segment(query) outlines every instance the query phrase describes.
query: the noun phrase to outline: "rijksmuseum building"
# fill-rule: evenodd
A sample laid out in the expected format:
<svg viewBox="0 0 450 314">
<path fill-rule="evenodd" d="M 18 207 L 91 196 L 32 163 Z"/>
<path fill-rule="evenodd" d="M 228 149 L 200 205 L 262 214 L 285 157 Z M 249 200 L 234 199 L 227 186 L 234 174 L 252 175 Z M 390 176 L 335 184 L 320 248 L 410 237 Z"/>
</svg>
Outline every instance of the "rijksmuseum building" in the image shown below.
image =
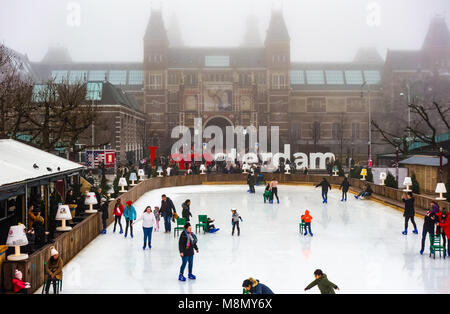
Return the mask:
<svg viewBox="0 0 450 314">
<path fill-rule="evenodd" d="M 144 58 L 143 62 L 91 63 L 80 63 L 72 61 L 68 51 L 60 48 L 50 49 L 42 61 L 31 64 L 41 79 L 52 77 L 57 81 L 66 80 L 106 81 L 120 88 L 135 99 L 146 119 L 144 142 L 126 148 L 140 150 L 148 145 L 153 145 L 169 151 L 172 143 L 176 141 L 170 139 L 171 130 L 176 126 L 183 125 L 193 129 L 195 118 L 202 118 L 204 128 L 209 125 L 228 126 L 278 126 L 280 131 L 280 144 L 291 143 L 291 152 L 331 152 L 335 154 L 367 161 L 369 130 L 369 107 L 371 112 L 371 118 L 382 122 L 391 119 L 393 124 L 399 124 L 399 120 L 392 119 L 395 113 L 403 120 L 407 114 L 407 100 L 400 95 L 406 93 L 407 82 L 425 81 L 429 78 L 448 77 L 450 70 L 450 34 L 444 18 L 437 16 L 432 20 L 422 48 L 416 51 L 403 51 L 389 50 L 385 60 L 373 49 L 361 49 L 351 62 L 291 62 L 291 42 L 298 39 L 291 38 L 281 11 L 273 11 L 265 38 L 259 41 L 256 22 L 249 18 L 241 46 L 213 48 L 191 47 L 183 45 L 180 32 L 166 29 L 161 12 L 153 10 L 143 39 Z M 373 155 L 387 150 L 378 136 L 372 131 Z M 121 119 L 112 122 L 121 133 Z M 129 114 L 125 117 L 132 126 L 135 116 Z M 111 143 L 111 148 L 123 147 L 124 143 Z"/>
</svg>

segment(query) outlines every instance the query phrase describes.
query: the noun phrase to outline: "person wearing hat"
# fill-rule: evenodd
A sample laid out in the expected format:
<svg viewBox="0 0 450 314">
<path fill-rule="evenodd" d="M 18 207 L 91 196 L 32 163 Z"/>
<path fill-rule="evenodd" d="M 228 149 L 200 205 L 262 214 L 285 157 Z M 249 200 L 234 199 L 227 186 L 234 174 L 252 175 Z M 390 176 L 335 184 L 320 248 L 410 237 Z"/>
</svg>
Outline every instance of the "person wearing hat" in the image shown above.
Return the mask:
<svg viewBox="0 0 450 314">
<path fill-rule="evenodd" d="M 133 237 L 133 228 L 132 224 L 135 219 L 136 221 L 136 215 L 137 217 L 136 211 L 133 205 L 131 200 L 128 200 L 126 203 L 127 206 L 125 206 L 123 215 L 124 215 L 126 222 L 126 226 L 125 233 L 124 237 L 126 238 L 128 233 L 128 229 L 130 226 L 130 235 L 132 239 Z"/>
<path fill-rule="evenodd" d="M 252 278 L 251 278 L 244 280 L 242 286 L 244 289 L 244 293 L 247 294 L 274 294 L 272 290 L 270 288 L 256 280 Z"/>
<path fill-rule="evenodd" d="M 106 234 L 107 223 L 107 219 L 109 218 L 108 208 L 108 204 L 107 200 L 103 195 L 101 198 L 100 207 L 100 211 L 102 214 L 102 220 L 103 230 L 99 233 L 103 234 Z"/>
<path fill-rule="evenodd" d="M 32 288 L 29 282 L 26 282 L 21 279 L 23 279 L 23 275 L 22 272 L 17 269 L 16 269 L 14 274 L 14 278 L 12 279 L 13 289 L 14 293 L 21 294 L 26 294 L 26 289 Z"/>
<path fill-rule="evenodd" d="M 237 209 L 233 208 L 232 210 L 231 208 L 232 214 L 232 236 L 234 236 L 234 232 L 236 227 L 237 227 L 238 236 L 240 236 L 240 233 L 239 220 L 242 221 L 243 221 L 241 216 L 237 213 Z"/>
<path fill-rule="evenodd" d="M 180 271 L 178 279 L 180 281 L 186 281 L 186 278 L 184 276 L 184 271 L 187 263 L 188 265 L 188 278 L 195 281 L 196 277 L 192 274 L 193 268 L 194 248 L 197 253 L 199 252 L 197 245 L 197 239 L 196 235 L 192 231 L 192 227 L 190 223 L 186 223 L 184 227 L 185 230 L 181 233 L 179 240 L 179 249 L 180 255 L 182 259 L 182 264 L 180 268 Z"/>
<path fill-rule="evenodd" d="M 57 250 L 53 247 L 51 247 L 51 256 L 47 262 L 45 266 L 46 272 L 46 277 L 47 275 L 46 282 L 45 293 L 47 294 L 49 293 L 50 285 L 51 283 L 53 286 L 54 295 L 58 293 L 57 288 L 57 284 L 58 280 L 62 280 L 62 276 L 63 262 Z"/>
</svg>

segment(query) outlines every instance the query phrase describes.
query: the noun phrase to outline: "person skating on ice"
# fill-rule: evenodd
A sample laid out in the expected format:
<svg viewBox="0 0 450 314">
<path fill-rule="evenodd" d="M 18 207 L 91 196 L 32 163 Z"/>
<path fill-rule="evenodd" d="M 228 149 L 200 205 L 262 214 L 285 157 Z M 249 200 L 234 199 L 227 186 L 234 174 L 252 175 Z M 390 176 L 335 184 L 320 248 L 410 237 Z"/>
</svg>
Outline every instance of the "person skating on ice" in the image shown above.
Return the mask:
<svg viewBox="0 0 450 314">
<path fill-rule="evenodd" d="M 436 223 L 436 230 L 435 235 L 440 237 L 442 235 L 443 244 L 445 247 L 446 241 L 446 237 L 442 227 L 438 224 L 445 222 L 447 218 L 447 212 L 445 208 L 441 208 L 443 209 L 436 214 L 436 215 L 438 219 Z"/>
<path fill-rule="evenodd" d="M 238 214 L 237 209 L 233 208 L 232 210 L 231 208 L 232 214 L 232 236 L 234 236 L 234 232 L 236 227 L 237 229 L 237 235 L 240 236 L 240 232 L 239 219 L 241 222 L 243 221 L 241 216 Z"/>
<path fill-rule="evenodd" d="M 256 176 L 255 176 L 253 168 L 251 168 L 251 170 L 247 177 L 247 181 L 249 188 L 248 192 L 252 194 L 256 193 L 255 192 Z"/>
<path fill-rule="evenodd" d="M 277 193 L 278 191 L 277 189 L 278 185 L 278 181 L 273 177 L 270 183 L 271 197 L 270 203 L 272 204 L 274 199 L 274 195 L 277 199 L 277 203 L 279 203 L 279 198 Z"/>
<path fill-rule="evenodd" d="M 432 236 L 434 236 L 434 230 L 436 221 L 437 223 L 437 218 L 436 214 L 432 212 L 432 207 L 427 213 L 424 218 L 423 230 L 422 235 L 421 247 L 420 254 L 422 255 L 424 251 L 425 244 L 427 233 L 428 233 Z"/>
<path fill-rule="evenodd" d="M 220 230 L 220 228 L 215 228 L 215 226 L 216 225 L 212 224 L 215 220 L 209 217 L 207 217 L 207 229 L 209 233 L 214 233 Z"/>
<path fill-rule="evenodd" d="M 267 200 L 268 201 L 270 202 L 272 196 L 271 195 L 270 184 L 267 184 L 265 188 L 264 195 L 263 193 L 264 202 L 265 204 Z"/>
<path fill-rule="evenodd" d="M 366 184 L 366 185 L 365 189 L 361 191 L 358 195 L 355 196 L 355 199 L 360 199 L 358 198 L 365 199 L 367 197 L 369 197 L 373 192 L 372 188 L 371 188 L 370 184 Z"/>
<path fill-rule="evenodd" d="M 309 290 L 317 285 L 322 295 L 323 294 L 335 294 L 335 290 L 340 290 L 337 285 L 329 281 L 326 274 L 325 274 L 321 271 L 323 270 L 317 269 L 314 273 L 315 280 L 308 285 L 304 290 L 305 291 Z"/>
<path fill-rule="evenodd" d="M 128 234 L 128 228 L 130 228 L 130 235 L 132 239 L 133 237 L 133 228 L 132 224 L 135 219 L 136 221 L 136 215 L 137 217 L 136 211 L 133 205 L 132 204 L 132 200 L 131 202 L 130 200 L 126 202 L 127 206 L 125 206 L 124 212 L 123 216 L 124 216 L 126 221 L 126 225 L 124 237 L 126 238 Z"/>
<path fill-rule="evenodd" d="M 348 181 L 347 177 L 344 177 L 344 179 L 340 186 L 340 188 L 342 191 L 342 195 L 341 202 L 343 201 L 347 201 L 347 193 L 349 189 L 350 185 L 349 181 Z"/>
<path fill-rule="evenodd" d="M 414 199 L 413 194 L 412 192 L 408 192 L 405 197 L 405 194 L 402 195 L 402 200 L 405 204 L 404 214 L 405 220 L 405 230 L 401 233 L 407 236 L 408 222 L 410 219 L 412 223 L 414 228 L 413 233 L 418 234 L 418 232 L 416 224 L 414 220 L 415 213 L 414 206 Z"/>
<path fill-rule="evenodd" d="M 439 227 L 443 228 L 442 229 L 443 242 L 443 246 L 445 247 L 445 243 L 447 240 L 447 255 L 450 256 L 450 219 L 448 219 L 447 213 L 445 210 L 445 213 L 441 215 L 441 220 L 439 223 Z M 444 208 L 443 211 L 444 213 Z"/>
<path fill-rule="evenodd" d="M 102 196 L 99 210 L 101 212 L 102 224 L 102 231 L 99 233 L 104 234 L 108 233 L 107 232 L 107 219 L 109 218 L 109 214 L 108 207 L 109 204 L 104 196 Z"/>
<path fill-rule="evenodd" d="M 192 217 L 192 213 L 190 211 L 190 206 L 191 202 L 188 198 L 182 205 L 182 218 L 185 219 L 186 222 L 188 222 L 190 221 L 190 217 Z"/>
<path fill-rule="evenodd" d="M 184 276 L 184 271 L 187 264 L 188 264 L 188 278 L 192 280 L 196 280 L 196 276 L 192 274 L 193 269 L 194 249 L 198 254 L 199 252 L 197 245 L 197 239 L 196 235 L 192 232 L 192 228 L 190 223 L 186 223 L 184 227 L 185 230 L 181 233 L 179 240 L 179 249 L 180 255 L 182 259 L 182 264 L 180 268 L 180 271 L 178 279 L 180 281 L 186 281 L 186 278 Z"/>
<path fill-rule="evenodd" d="M 153 212 L 154 215 L 156 220 L 155 231 L 155 232 L 159 232 L 159 227 L 160 219 L 160 215 L 161 217 L 159 207 L 155 206 Z"/>
<path fill-rule="evenodd" d="M 136 220 L 132 223 L 133 227 L 138 221 L 142 221 L 143 230 L 144 238 L 144 242 L 143 249 L 145 250 L 148 242 L 148 246 L 150 250 L 152 248 L 151 244 L 152 236 L 153 229 L 156 223 L 156 219 L 152 211 L 150 206 L 147 206 L 143 214 Z"/>
<path fill-rule="evenodd" d="M 305 222 L 305 231 L 304 235 L 306 236 L 309 229 L 309 232 L 310 236 L 314 236 L 313 235 L 311 231 L 311 222 L 313 218 L 310 214 L 309 211 L 310 210 L 305 210 L 305 211 L 304 215 L 301 216 L 301 220 Z"/>
<path fill-rule="evenodd" d="M 274 294 L 272 290 L 270 288 L 256 280 L 252 278 L 250 278 L 245 280 L 244 281 L 242 285 L 242 286 L 245 292 L 243 293 L 248 294 Z"/>
<path fill-rule="evenodd" d="M 163 193 L 161 203 L 160 212 L 164 219 L 165 229 L 165 233 L 170 233 L 171 231 L 171 220 L 174 215 L 175 212 L 176 214 L 176 210 L 174 205 L 171 199 L 164 194 Z"/>
<path fill-rule="evenodd" d="M 331 186 L 326 179 L 327 178 L 323 178 L 323 179 L 320 183 L 315 186 L 317 189 L 317 187 L 321 187 L 322 189 L 322 193 L 323 203 L 327 203 L 327 198 L 328 190 L 331 190 Z"/>
<path fill-rule="evenodd" d="M 117 223 L 119 224 L 120 230 L 119 234 L 122 234 L 123 232 L 122 224 L 121 223 L 121 219 L 124 212 L 124 207 L 122 203 L 120 198 L 117 198 L 116 202 L 114 207 L 113 214 L 115 218 L 113 232 L 114 234 L 116 230 Z"/>
</svg>

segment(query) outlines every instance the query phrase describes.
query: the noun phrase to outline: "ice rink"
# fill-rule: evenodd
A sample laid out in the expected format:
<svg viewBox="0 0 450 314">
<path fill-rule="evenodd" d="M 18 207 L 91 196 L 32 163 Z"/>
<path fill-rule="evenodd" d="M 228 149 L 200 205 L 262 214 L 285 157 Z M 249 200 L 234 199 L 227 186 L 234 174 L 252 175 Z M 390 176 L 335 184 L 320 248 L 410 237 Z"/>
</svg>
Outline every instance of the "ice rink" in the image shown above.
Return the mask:
<svg viewBox="0 0 450 314">
<path fill-rule="evenodd" d="M 194 257 L 194 270 L 197 280 L 182 282 L 177 281 L 181 259 L 178 252 L 178 239 L 172 234 L 165 234 L 162 220 L 160 232 L 153 232 L 152 249 L 142 250 L 142 223 L 135 225 L 134 239 L 112 232 L 112 224 L 108 229 L 107 234 L 99 236 L 64 267 L 63 293 L 173 293 L 177 294 L 194 293 L 242 293 L 241 282 L 248 277 L 254 277 L 270 287 L 275 293 L 319 293 L 317 288 L 304 292 L 304 288 L 314 279 L 313 273 L 316 268 L 322 269 L 329 279 L 340 287 L 339 293 L 450 293 L 450 259 L 428 258 L 429 246 L 427 240 L 424 256 L 419 255 L 423 219 L 416 218 L 419 234 L 402 235 L 404 221 L 401 212 L 373 201 L 356 200 L 350 192 L 347 204 L 340 202 L 340 192 L 334 188 L 329 194 L 328 205 L 322 205 L 321 190 L 312 186 L 279 185 L 280 204 L 263 204 L 263 187 L 257 187 L 255 195 L 248 194 L 245 185 L 204 185 L 167 188 L 151 191 L 138 200 L 135 205 L 139 216 L 147 205 L 159 206 L 163 192 L 174 201 L 177 210 L 181 215 L 181 204 L 187 199 L 191 200 L 192 223 L 198 223 L 197 215 L 206 214 L 216 220 L 215 225 L 222 229 L 215 234 L 198 234 L 198 245 L 200 252 Z M 312 227 L 313 237 L 300 235 L 298 229 L 300 215 L 307 208 L 313 217 Z M 240 237 L 231 236 L 231 207 L 236 207 L 243 219 Z"/>
</svg>

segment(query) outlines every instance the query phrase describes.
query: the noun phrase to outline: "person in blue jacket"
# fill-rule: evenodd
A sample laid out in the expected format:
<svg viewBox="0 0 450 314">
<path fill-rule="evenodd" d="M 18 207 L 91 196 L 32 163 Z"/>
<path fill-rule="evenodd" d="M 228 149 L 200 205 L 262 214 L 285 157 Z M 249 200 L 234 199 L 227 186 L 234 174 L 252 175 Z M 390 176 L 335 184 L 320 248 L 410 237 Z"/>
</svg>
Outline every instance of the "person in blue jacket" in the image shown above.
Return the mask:
<svg viewBox="0 0 450 314">
<path fill-rule="evenodd" d="M 133 228 L 132 224 L 136 218 L 137 216 L 136 211 L 133 205 L 132 206 L 132 201 L 128 200 L 126 203 L 127 206 L 124 209 L 123 217 L 124 215 L 126 222 L 126 227 L 124 237 L 126 238 L 128 233 L 128 229 L 130 226 L 130 235 L 132 239 L 133 237 Z"/>
<path fill-rule="evenodd" d="M 252 278 L 250 278 L 245 280 L 244 281 L 242 285 L 242 286 L 247 293 L 254 294 L 274 294 L 272 290 L 270 288 L 256 280 Z"/>
</svg>

